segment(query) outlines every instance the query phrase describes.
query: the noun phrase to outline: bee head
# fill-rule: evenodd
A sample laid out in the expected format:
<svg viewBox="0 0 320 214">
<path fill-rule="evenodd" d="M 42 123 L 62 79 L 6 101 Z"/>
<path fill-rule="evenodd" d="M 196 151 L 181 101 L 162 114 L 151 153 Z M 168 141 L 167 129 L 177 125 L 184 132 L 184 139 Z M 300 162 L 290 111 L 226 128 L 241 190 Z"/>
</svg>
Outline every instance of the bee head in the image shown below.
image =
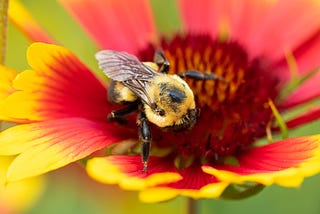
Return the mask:
<svg viewBox="0 0 320 214">
<path fill-rule="evenodd" d="M 194 95 L 192 91 L 186 82 L 179 77 L 175 75 L 161 75 L 159 78 L 155 78 L 154 82 L 150 85 L 149 93 L 152 97 L 154 101 L 151 106 L 145 106 L 146 115 L 149 121 L 153 123 L 162 128 L 168 127 L 169 128 L 173 128 L 174 130 L 187 129 L 191 128 L 195 124 L 197 117 L 199 111 L 195 107 Z"/>
</svg>

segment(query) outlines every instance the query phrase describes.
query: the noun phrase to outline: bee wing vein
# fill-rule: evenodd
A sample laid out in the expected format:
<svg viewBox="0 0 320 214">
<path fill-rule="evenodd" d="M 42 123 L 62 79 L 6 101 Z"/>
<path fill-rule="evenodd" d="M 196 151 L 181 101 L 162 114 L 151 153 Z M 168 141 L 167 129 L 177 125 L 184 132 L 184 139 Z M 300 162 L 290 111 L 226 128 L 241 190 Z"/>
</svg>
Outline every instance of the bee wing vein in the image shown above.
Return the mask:
<svg viewBox="0 0 320 214">
<path fill-rule="evenodd" d="M 95 56 L 98 61 L 99 66 L 107 76 L 113 80 L 121 82 L 127 87 L 131 90 L 147 104 L 150 105 L 154 102 L 153 101 L 148 94 L 147 89 L 150 82 L 156 74 L 158 76 L 158 72 L 140 62 L 137 57 L 124 52 L 119 52 L 111 50 L 103 50 L 98 52 Z"/>
<path fill-rule="evenodd" d="M 157 72 L 150 68 L 146 66 L 138 60 L 138 58 L 132 55 L 128 54 L 124 52 L 120 52 L 109 50 L 105 50 L 98 52 L 95 56 L 98 61 L 100 68 L 104 71 L 105 75 L 114 80 L 119 81 L 124 81 L 128 80 L 133 79 L 147 80 L 152 78 Z"/>
</svg>

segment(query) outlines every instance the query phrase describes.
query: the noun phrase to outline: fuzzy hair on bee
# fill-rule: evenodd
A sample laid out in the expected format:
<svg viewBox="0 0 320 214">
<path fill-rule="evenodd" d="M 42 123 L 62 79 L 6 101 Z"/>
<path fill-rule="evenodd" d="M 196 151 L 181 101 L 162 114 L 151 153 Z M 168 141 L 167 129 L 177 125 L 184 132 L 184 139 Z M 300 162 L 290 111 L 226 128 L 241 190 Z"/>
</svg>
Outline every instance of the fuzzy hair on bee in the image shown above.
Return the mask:
<svg viewBox="0 0 320 214">
<path fill-rule="evenodd" d="M 112 81 L 109 87 L 108 94 L 109 101 L 119 104 L 123 104 L 133 102 L 140 100 L 143 109 L 149 122 L 154 124 L 161 128 L 166 128 L 170 127 L 175 130 L 190 128 L 196 123 L 196 115 L 190 112 L 196 111 L 196 109 L 193 92 L 185 81 L 180 77 L 176 75 L 171 75 L 159 72 L 153 68 L 157 67 L 157 64 L 144 63 L 140 62 L 136 57 L 123 52 L 119 52 L 108 50 L 97 52 L 96 58 L 98 59 L 100 67 L 104 72 Z"/>
<path fill-rule="evenodd" d="M 190 129 L 195 124 L 196 120 L 196 114 L 193 114 L 190 112 L 197 111 L 196 109 L 193 92 L 192 91 L 186 82 L 176 75 L 161 74 L 154 78 L 150 84 L 147 90 L 149 95 L 153 96 L 156 107 L 145 105 L 144 110 L 149 121 L 155 124 L 159 127 L 163 128 L 167 128 L 169 127 L 175 130 Z M 154 113 L 154 108 L 160 109 L 159 113 Z"/>
<path fill-rule="evenodd" d="M 140 128 L 140 140 L 142 143 L 142 161 L 144 165 L 143 171 L 147 171 L 147 165 L 149 154 L 151 139 L 151 133 L 148 121 L 161 128 L 170 129 L 177 131 L 181 130 L 190 129 L 195 125 L 199 112 L 195 104 L 195 100 L 193 92 L 189 86 L 183 79 L 185 77 L 193 78 L 197 80 L 222 79 L 211 74 L 206 74 L 196 71 L 187 71 L 179 75 L 173 74 L 174 75 L 167 74 L 169 67 L 169 63 L 162 52 L 155 52 L 155 62 L 140 62 L 136 56 L 123 52 L 119 52 L 111 50 L 103 50 L 98 52 L 95 56 L 98 61 L 99 68 L 103 70 L 104 74 L 112 80 L 108 89 L 108 101 L 126 106 L 122 109 L 113 111 L 107 116 L 111 120 L 122 120 L 124 116 L 138 110 L 138 124 Z"/>
</svg>

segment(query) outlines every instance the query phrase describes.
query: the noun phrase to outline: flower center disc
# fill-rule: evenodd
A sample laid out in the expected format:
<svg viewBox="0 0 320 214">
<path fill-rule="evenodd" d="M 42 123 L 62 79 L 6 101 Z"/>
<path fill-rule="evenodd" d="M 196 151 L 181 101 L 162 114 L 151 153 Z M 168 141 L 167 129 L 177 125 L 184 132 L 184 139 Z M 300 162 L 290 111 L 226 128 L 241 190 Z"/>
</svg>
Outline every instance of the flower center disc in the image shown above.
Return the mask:
<svg viewBox="0 0 320 214">
<path fill-rule="evenodd" d="M 198 81 L 187 78 L 185 79 L 194 93 L 197 107 L 201 109 L 200 117 L 193 129 L 180 133 L 156 132 L 153 138 L 157 147 L 171 147 L 176 155 L 187 157 L 198 157 L 201 159 L 206 158 L 207 161 L 215 160 L 219 157 L 231 155 L 253 143 L 256 139 L 265 135 L 267 125 L 272 117 L 272 112 L 268 104 L 269 99 L 274 100 L 278 94 L 278 79 L 272 75 L 268 70 L 273 68 L 261 59 L 256 59 L 250 60 L 245 50 L 235 42 L 219 42 L 206 35 L 190 35 L 180 36 L 178 35 L 170 40 L 162 39 L 160 45 L 170 63 L 170 67 L 169 74 L 173 74 L 182 73 L 187 70 L 196 70 L 201 72 L 212 73 L 223 78 L 226 82 L 215 80 Z M 152 61 L 153 55 L 157 48 L 151 45 L 140 52 L 140 58 L 144 61 Z"/>
</svg>

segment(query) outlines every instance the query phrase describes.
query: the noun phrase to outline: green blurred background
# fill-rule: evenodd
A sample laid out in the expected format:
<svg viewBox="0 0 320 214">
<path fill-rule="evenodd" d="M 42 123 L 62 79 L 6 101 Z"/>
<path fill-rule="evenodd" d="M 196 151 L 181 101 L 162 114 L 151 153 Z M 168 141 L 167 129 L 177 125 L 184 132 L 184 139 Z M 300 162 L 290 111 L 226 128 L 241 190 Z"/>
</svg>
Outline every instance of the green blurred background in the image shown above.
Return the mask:
<svg viewBox="0 0 320 214">
<path fill-rule="evenodd" d="M 138 201 L 136 192 L 129 192 L 120 190 L 117 186 L 108 186 L 100 184 L 89 179 L 82 167 L 76 164 L 71 164 L 70 166 L 57 170 L 46 175 L 47 181 L 45 190 L 40 198 L 32 208 L 24 213 L 27 214 L 75 214 L 91 214 L 110 213 L 114 214 L 127 213 L 150 213 L 154 214 L 167 213 L 185 213 L 186 202 L 186 198 L 180 197 L 171 201 L 157 204 L 144 204 Z M 267 188 L 258 195 L 251 198 L 239 201 L 229 201 L 215 200 L 211 199 L 198 201 L 200 210 L 200 213 L 221 213 L 228 214 L 232 213 L 245 214 L 252 214 L 256 213 L 265 214 L 271 213 L 276 214 L 288 213 L 295 214 L 315 214 L 320 213 L 320 174 L 311 178 L 307 178 L 300 188 L 295 189 L 283 188 L 276 186 L 272 186 Z M 75 52 L 90 68 L 97 71 L 97 66 L 93 56 L 97 49 L 84 32 L 80 29 L 69 15 L 53 0 L 44 0 L 40 1 L 32 0 L 24 0 L 23 2 L 33 15 L 50 33 L 55 38 L 63 45 Z M 6 65 L 18 70 L 23 70 L 28 68 L 25 58 L 25 52 L 29 42 L 22 34 L 9 23 L 8 36 L 7 56 Z M 179 15 L 176 11 L 176 6 L 174 1 L 168 0 L 152 0 L 152 4 L 159 31 L 166 34 L 179 29 Z M 295 136 L 319 133 L 320 121 L 317 121 L 289 133 L 291 137 Z"/>
</svg>

